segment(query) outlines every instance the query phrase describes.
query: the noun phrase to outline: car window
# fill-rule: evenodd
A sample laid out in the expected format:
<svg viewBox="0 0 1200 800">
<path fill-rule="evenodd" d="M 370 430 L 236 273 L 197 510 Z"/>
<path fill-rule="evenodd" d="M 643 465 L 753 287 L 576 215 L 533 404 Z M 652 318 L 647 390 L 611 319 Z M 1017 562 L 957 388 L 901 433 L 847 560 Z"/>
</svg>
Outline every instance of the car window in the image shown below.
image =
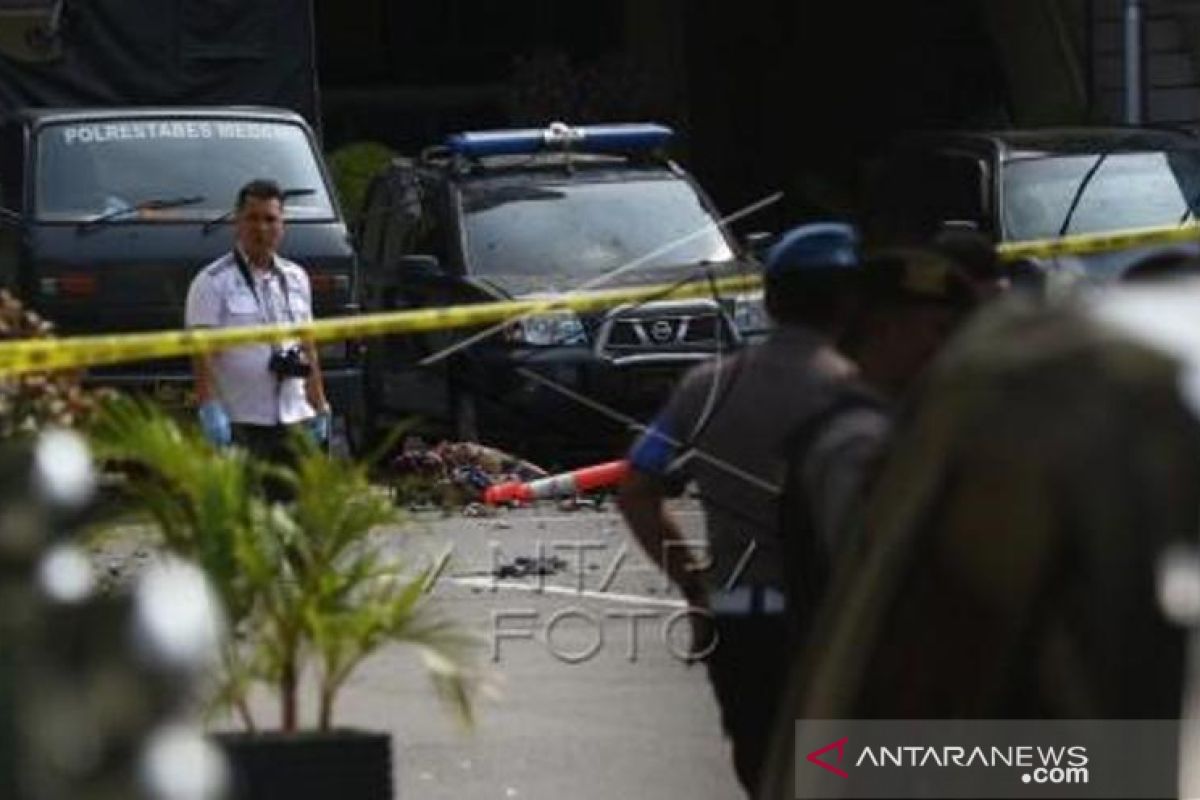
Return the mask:
<svg viewBox="0 0 1200 800">
<path fill-rule="evenodd" d="M 368 210 L 363 245 L 370 248 L 368 257 L 383 265 L 393 263 L 402 256 L 410 254 L 433 255 L 444 261 L 445 255 L 441 228 L 436 210 L 436 189 L 427 178 L 420 177 L 410 170 L 401 169 L 388 173 L 381 177 L 372 195 Z"/>
<path fill-rule="evenodd" d="M 307 189 L 313 192 L 287 199 L 284 210 L 289 219 L 331 219 L 336 217 L 312 145 L 302 126 L 288 123 L 189 118 L 50 124 L 37 133 L 35 214 L 41 221 L 77 221 L 149 200 L 199 196 L 203 201 L 156 215 L 168 219 L 208 220 L 230 209 L 241 186 L 255 178 L 273 179 L 286 189 Z"/>
<path fill-rule="evenodd" d="M 25 204 L 24 191 L 24 178 L 25 132 L 24 125 L 11 124 L 0 124 L 0 184 L 3 188 L 0 204 L 13 211 L 23 211 Z"/>
<path fill-rule="evenodd" d="M 1200 193 L 1200 149 L 1171 152 L 1114 153 L 1105 158 L 1087 184 L 1071 217 L 1069 233 L 1089 233 L 1177 224 L 1187 208 L 1189 198 L 1195 201 Z M 1004 179 L 1004 221 L 1006 238 L 1018 241 L 1058 236 L 1084 178 L 1097 162 L 1096 154 L 1036 158 L 1014 161 L 1006 165 Z"/>
<path fill-rule="evenodd" d="M 933 234 L 949 221 L 966 221 L 975 223 L 981 230 L 988 231 L 992 229 L 986 204 L 987 184 L 984 166 L 977 158 L 965 155 L 923 153 L 899 157 L 882 166 L 873 177 L 867 199 L 869 220 L 872 230 L 884 238 L 923 241 Z"/>
<path fill-rule="evenodd" d="M 464 229 L 469 269 L 474 273 L 502 283 L 505 278 L 538 279 L 555 286 L 559 279 L 586 279 L 628 266 L 647 271 L 731 260 L 734 256 L 725 235 L 690 183 L 667 173 L 604 180 L 586 179 L 534 182 L 529 180 L 471 181 L 463 186 Z"/>
<path fill-rule="evenodd" d="M 938 224 L 952 220 L 964 220 L 982 224 L 984 220 L 984 171 L 981 162 L 973 157 L 948 155 L 931 159 L 925 165 L 925 171 L 920 185 L 927 199 L 926 208 L 931 219 Z"/>
</svg>

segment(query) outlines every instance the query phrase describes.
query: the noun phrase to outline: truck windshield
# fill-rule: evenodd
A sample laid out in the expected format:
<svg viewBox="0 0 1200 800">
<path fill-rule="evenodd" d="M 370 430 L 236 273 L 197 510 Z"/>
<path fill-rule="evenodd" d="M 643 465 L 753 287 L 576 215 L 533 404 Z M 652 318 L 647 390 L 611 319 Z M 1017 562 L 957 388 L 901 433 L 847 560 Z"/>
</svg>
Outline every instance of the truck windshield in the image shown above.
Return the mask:
<svg viewBox="0 0 1200 800">
<path fill-rule="evenodd" d="M 1178 225 L 1190 205 L 1200 204 L 1200 149 L 1165 152 L 1113 153 L 1107 156 L 1086 187 L 1070 222 L 1070 234 L 1098 233 L 1133 228 Z M 1096 163 L 1096 154 L 1028 158 L 1009 161 L 1004 170 L 1004 217 L 1005 239 L 1015 241 L 1057 237 L 1073 198 L 1086 174 Z"/>
<path fill-rule="evenodd" d="M 638 261 L 636 272 L 701 263 L 725 262 L 734 258 L 728 240 L 687 180 L 665 173 L 595 179 L 580 178 L 537 184 L 526 178 L 491 179 L 468 182 L 462 188 L 468 263 L 471 273 L 502 283 L 505 279 L 545 279 L 552 286 L 557 278 L 592 278 Z"/>
<path fill-rule="evenodd" d="M 329 220 L 335 216 L 312 146 L 303 128 L 291 123 L 188 118 L 91 122 L 47 125 L 37 136 L 35 199 L 36 219 L 49 222 L 90 220 L 118 209 L 149 205 L 145 210 L 119 217 L 116 221 L 208 221 L 231 207 L 241 186 L 255 178 L 271 178 L 284 187 L 312 187 L 314 192 L 288 199 L 284 214 L 292 220 Z M 183 196 L 203 198 L 197 202 L 159 209 L 150 200 Z"/>
</svg>

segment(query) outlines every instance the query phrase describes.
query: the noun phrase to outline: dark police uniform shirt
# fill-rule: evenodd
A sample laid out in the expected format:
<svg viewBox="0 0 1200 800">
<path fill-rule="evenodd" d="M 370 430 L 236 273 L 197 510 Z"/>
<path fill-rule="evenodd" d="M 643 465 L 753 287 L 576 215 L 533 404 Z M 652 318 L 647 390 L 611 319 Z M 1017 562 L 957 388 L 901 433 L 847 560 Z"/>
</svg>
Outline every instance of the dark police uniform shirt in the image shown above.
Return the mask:
<svg viewBox="0 0 1200 800">
<path fill-rule="evenodd" d="M 765 343 L 707 363 L 687 374 L 668 403 L 630 452 L 630 462 L 637 471 L 661 478 L 678 491 L 688 479 L 698 483 L 707 523 L 708 543 L 714 566 L 704 574 L 710 592 L 721 592 L 731 575 L 741 575 L 736 585 L 784 589 L 783 557 L 779 536 L 780 501 L 786 469 L 783 440 L 806 419 L 828 408 L 841 387 L 855 375 L 855 367 L 816 332 L 788 325 L 775 330 Z"/>
</svg>

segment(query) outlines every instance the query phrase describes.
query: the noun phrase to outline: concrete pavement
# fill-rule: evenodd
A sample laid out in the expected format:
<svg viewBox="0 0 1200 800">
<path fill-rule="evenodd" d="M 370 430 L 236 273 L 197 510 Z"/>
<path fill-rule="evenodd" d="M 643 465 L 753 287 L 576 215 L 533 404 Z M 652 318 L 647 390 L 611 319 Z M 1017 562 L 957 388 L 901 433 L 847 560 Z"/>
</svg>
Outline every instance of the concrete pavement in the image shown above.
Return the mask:
<svg viewBox="0 0 1200 800">
<path fill-rule="evenodd" d="M 685 642 L 687 624 L 674 625 L 675 645 L 664 644 L 660 620 L 639 621 L 636 660 L 630 660 L 629 618 L 607 617 L 607 613 L 657 612 L 663 622 L 677 609 L 678 598 L 664 598 L 662 578 L 643 558 L 615 513 L 586 510 L 570 514 L 522 511 L 484 519 L 416 517 L 405 529 L 388 535 L 408 540 L 405 547 L 436 555 L 452 545 L 456 556 L 434 592 L 443 608 L 491 638 L 494 612 L 524 615 L 501 621 L 509 633 L 532 630 L 533 639 L 502 639 L 493 669 L 500 683 L 501 697 L 481 701 L 475 731 L 463 732 L 439 705 L 417 659 L 402 647 L 389 647 L 365 665 L 344 692 L 337 717 L 341 725 L 392 731 L 398 798 L 473 800 L 496 798 L 599 800 L 603 798 L 722 800 L 741 797 L 703 667 L 687 667 L 672 653 Z M 533 579 L 499 581 L 494 592 L 482 575 L 490 570 L 495 546 L 501 559 L 535 554 L 539 540 L 547 554 L 556 552 L 573 565 L 570 570 L 546 579 L 553 593 L 533 592 Z M 583 570 L 585 594 L 578 595 L 577 550 L 569 543 L 606 546 L 587 550 Z M 680 514 L 693 534 L 699 532 L 699 508 L 685 501 Z M 594 649 L 596 654 L 576 664 L 562 660 Z M 624 547 L 624 561 L 612 570 Z M 599 591 L 611 572 L 611 586 Z"/>
</svg>

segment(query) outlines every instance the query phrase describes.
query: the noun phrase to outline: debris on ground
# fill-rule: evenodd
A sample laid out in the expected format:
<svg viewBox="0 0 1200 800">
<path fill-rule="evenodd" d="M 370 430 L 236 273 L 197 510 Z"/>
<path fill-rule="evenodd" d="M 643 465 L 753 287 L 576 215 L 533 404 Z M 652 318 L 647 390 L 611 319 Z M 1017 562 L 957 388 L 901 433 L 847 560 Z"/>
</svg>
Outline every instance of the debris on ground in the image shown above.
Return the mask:
<svg viewBox="0 0 1200 800">
<path fill-rule="evenodd" d="M 589 495 L 578 495 L 561 499 L 557 505 L 560 512 L 569 513 L 584 510 L 604 511 L 609 494 L 602 492 Z"/>
<path fill-rule="evenodd" d="M 487 517 L 493 515 L 494 510 L 484 504 L 476 502 L 471 502 L 466 505 L 462 511 L 463 516 L 468 517 Z"/>
<path fill-rule="evenodd" d="M 144 543 L 110 542 L 85 548 L 93 567 L 93 572 L 100 593 L 107 595 L 118 594 L 128 591 L 139 576 L 150 566 L 153 559 L 152 546 Z"/>
<path fill-rule="evenodd" d="M 551 576 L 569 570 L 569 565 L 563 558 L 556 556 L 537 556 L 533 557 L 519 556 L 510 561 L 496 565 L 492 571 L 492 575 L 497 578 L 519 578 L 533 576 Z"/>
<path fill-rule="evenodd" d="M 418 437 L 409 437 L 404 443 L 402 451 L 390 464 L 397 502 L 411 506 L 433 505 L 446 510 L 460 507 L 466 516 L 484 516 L 488 513 L 478 503 L 487 488 L 498 483 L 535 480 L 546 476 L 548 472 L 534 464 L 491 447 L 469 442 L 444 442 L 431 446 Z"/>
<path fill-rule="evenodd" d="M 624 476 L 628 465 L 621 460 L 552 475 L 537 465 L 491 447 L 469 442 L 443 442 L 431 447 L 415 435 L 405 441 L 401 452 L 391 463 L 390 478 L 396 502 L 414 509 L 437 507 L 447 514 L 457 510 L 467 517 L 492 517 L 498 508 L 528 505 L 541 500 L 555 501 L 558 511 L 567 513 L 585 510 L 603 511 L 616 483 Z"/>
</svg>

